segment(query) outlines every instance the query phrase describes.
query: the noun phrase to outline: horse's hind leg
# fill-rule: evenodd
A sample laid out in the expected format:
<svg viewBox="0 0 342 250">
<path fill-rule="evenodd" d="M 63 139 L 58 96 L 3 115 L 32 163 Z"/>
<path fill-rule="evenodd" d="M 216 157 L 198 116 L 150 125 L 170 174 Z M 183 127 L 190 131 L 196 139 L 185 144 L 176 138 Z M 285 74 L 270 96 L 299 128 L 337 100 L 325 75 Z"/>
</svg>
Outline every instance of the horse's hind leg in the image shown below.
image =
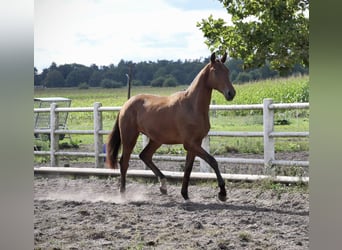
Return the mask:
<svg viewBox="0 0 342 250">
<path fill-rule="evenodd" d="M 163 194 L 167 194 L 167 192 L 166 179 L 164 175 L 157 167 L 153 162 L 152 159 L 152 157 L 155 152 L 161 145 L 161 144 L 154 141 L 150 139 L 149 143 L 148 144 L 143 150 L 140 154 L 139 156 L 144 163 L 148 166 L 159 179 L 161 184 L 160 189 L 161 193 Z"/>
<path fill-rule="evenodd" d="M 134 134 L 135 133 L 130 133 L 129 136 L 122 137 L 124 138 L 124 139 L 122 143 L 122 155 L 120 159 L 120 177 L 121 175 L 120 184 L 120 192 L 123 193 L 125 192 L 126 183 L 126 179 L 127 171 L 129 166 L 129 162 L 130 156 L 136 143 L 137 139 L 139 134 L 138 133 Z"/>
</svg>

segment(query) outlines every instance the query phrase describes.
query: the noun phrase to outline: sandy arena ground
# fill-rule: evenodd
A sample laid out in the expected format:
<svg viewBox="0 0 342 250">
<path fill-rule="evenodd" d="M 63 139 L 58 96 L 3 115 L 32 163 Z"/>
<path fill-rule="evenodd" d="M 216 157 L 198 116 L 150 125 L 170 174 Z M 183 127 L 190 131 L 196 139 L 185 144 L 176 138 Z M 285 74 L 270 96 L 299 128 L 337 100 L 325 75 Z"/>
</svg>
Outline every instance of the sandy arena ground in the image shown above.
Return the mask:
<svg viewBox="0 0 342 250">
<path fill-rule="evenodd" d="M 248 185 L 227 183 L 227 202 L 220 202 L 217 198 L 218 189 L 216 182 L 204 182 L 189 186 L 189 194 L 191 202 L 185 203 L 180 193 L 180 183 L 169 183 L 167 196 L 159 193 L 159 184 L 154 181 L 140 180 L 128 178 L 126 198 L 120 196 L 118 186 L 119 178 L 77 178 L 69 176 L 50 177 L 42 176 L 36 176 L 34 180 L 34 235 L 35 249 L 200 249 L 309 249 L 309 194 L 305 189 L 297 190 L 292 187 L 275 186 L 267 189 L 262 185 Z"/>
</svg>

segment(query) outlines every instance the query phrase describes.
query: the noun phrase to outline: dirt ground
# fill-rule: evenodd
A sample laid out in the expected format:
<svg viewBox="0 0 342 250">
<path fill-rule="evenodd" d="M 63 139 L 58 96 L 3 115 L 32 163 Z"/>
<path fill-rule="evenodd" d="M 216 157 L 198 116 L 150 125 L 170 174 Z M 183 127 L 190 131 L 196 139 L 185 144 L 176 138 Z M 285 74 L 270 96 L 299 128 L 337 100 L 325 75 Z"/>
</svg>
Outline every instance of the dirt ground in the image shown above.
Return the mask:
<svg viewBox="0 0 342 250">
<path fill-rule="evenodd" d="M 34 235 L 35 249 L 191 249 L 309 249 L 309 195 L 307 190 L 277 185 L 254 185 L 227 183 L 227 202 L 220 202 L 217 198 L 218 189 L 216 182 L 203 182 L 189 185 L 189 194 L 191 202 L 185 203 L 180 193 L 181 183 L 168 183 L 168 195 L 162 195 L 159 191 L 159 184 L 154 181 L 128 178 L 128 183 L 125 197 L 120 196 L 118 187 L 119 178 L 102 178 L 94 177 L 84 178 L 68 176 L 34 176 Z"/>
</svg>

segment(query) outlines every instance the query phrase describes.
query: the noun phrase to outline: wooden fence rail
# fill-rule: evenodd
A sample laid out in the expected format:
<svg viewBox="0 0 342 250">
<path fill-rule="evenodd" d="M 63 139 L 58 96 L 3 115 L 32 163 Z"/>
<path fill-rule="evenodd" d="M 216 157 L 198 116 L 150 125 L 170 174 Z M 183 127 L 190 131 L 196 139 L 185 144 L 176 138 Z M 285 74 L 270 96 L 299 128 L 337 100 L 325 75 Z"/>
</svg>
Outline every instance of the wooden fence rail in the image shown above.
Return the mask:
<svg viewBox="0 0 342 250">
<path fill-rule="evenodd" d="M 101 103 L 96 102 L 93 107 L 58 107 L 56 103 L 52 103 L 50 108 L 40 108 L 34 109 L 34 112 L 50 112 L 50 129 L 34 129 L 34 134 L 50 134 L 50 151 L 34 151 L 34 155 L 50 155 L 50 166 L 54 167 L 58 166 L 58 156 L 74 156 L 95 157 L 94 168 L 104 168 L 103 137 L 111 132 L 103 129 L 102 112 L 107 111 L 118 112 L 121 107 L 102 107 Z M 262 110 L 263 116 L 263 132 L 238 132 L 216 131 L 210 131 L 207 137 L 203 139 L 202 146 L 208 151 L 210 151 L 209 138 L 211 136 L 242 137 L 263 137 L 264 145 L 264 159 L 229 158 L 223 157 L 215 157 L 218 162 L 249 164 L 262 164 L 266 167 L 277 165 L 302 166 L 309 166 L 309 161 L 295 161 L 275 160 L 275 138 L 280 137 L 309 137 L 309 132 L 274 132 L 274 111 L 277 109 L 289 110 L 287 109 L 309 109 L 309 103 L 286 103 L 274 104 L 272 99 L 264 99 L 263 104 L 243 105 L 210 105 L 210 111 L 226 110 Z M 93 112 L 94 128 L 91 130 L 74 130 L 58 129 L 58 116 L 59 112 Z M 94 152 L 71 152 L 59 150 L 59 134 L 88 134 L 94 136 Z M 184 161 L 186 156 L 155 155 L 153 159 L 157 160 L 172 161 Z M 209 168 L 205 162 L 201 160 L 200 167 L 201 172 L 210 172 Z M 149 138 L 143 137 L 143 146 L 147 144 Z M 137 154 L 131 156 L 134 159 L 138 158 Z"/>
</svg>

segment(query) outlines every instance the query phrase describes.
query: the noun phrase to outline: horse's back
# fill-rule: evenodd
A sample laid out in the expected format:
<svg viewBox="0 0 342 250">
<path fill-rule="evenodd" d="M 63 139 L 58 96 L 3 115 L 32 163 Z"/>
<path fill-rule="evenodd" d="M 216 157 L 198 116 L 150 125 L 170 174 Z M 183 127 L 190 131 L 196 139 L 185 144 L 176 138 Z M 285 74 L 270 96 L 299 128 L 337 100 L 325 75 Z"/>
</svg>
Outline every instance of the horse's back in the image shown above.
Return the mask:
<svg viewBox="0 0 342 250">
<path fill-rule="evenodd" d="M 129 99 L 124 105 L 120 113 L 121 127 L 126 127 L 128 133 L 129 130 L 136 130 L 147 135 L 149 137 L 164 144 L 172 144 L 181 143 L 179 131 L 180 123 L 182 119 L 178 119 L 179 113 L 181 110 L 178 96 L 176 99 L 174 95 L 168 97 L 146 94 L 139 94 Z"/>
<path fill-rule="evenodd" d="M 150 112 L 158 112 L 162 111 L 166 112 L 171 111 L 175 112 L 178 107 L 180 103 L 180 98 L 181 94 L 180 92 L 174 94 L 170 96 L 163 96 L 148 94 L 139 94 L 131 98 L 124 104 L 123 108 L 124 112 L 128 111 L 131 112 L 135 110 L 139 111 L 139 113 Z"/>
</svg>

